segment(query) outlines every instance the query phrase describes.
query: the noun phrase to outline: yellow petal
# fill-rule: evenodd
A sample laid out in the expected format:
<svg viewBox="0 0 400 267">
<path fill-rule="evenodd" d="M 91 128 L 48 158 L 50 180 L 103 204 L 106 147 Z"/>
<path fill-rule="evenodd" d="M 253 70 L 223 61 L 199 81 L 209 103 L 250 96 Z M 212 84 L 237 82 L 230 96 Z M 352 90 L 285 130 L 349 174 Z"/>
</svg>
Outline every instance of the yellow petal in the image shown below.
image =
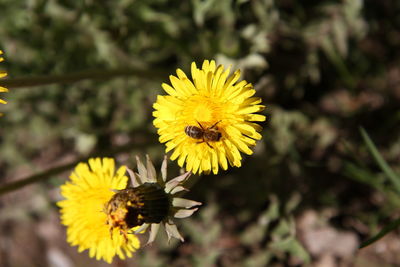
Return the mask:
<svg viewBox="0 0 400 267">
<path fill-rule="evenodd" d="M 164 90 L 164 91 L 170 95 L 174 96 L 178 95 L 175 89 L 169 85 L 165 83 L 164 84 L 163 82 L 162 87 Z"/>
</svg>

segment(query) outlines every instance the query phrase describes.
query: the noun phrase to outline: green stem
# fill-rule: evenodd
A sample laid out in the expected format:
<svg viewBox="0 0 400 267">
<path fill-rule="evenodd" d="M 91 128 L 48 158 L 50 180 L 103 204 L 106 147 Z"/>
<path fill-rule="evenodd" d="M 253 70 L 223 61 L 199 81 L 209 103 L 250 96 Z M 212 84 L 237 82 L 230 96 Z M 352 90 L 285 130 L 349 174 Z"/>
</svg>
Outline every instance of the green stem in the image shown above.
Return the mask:
<svg viewBox="0 0 400 267">
<path fill-rule="evenodd" d="M 0 196 L 6 193 L 8 193 L 21 188 L 27 185 L 37 182 L 43 181 L 49 179 L 55 175 L 72 168 L 78 163 L 83 161 L 87 161 L 88 159 L 93 157 L 110 156 L 140 148 L 148 147 L 149 145 L 157 143 L 157 139 L 155 135 L 148 134 L 146 139 L 137 137 L 132 139 L 136 141 L 125 145 L 124 145 L 106 150 L 94 152 L 87 156 L 81 157 L 79 158 L 59 166 L 51 168 L 30 176 L 14 181 L 5 184 L 0 187 Z"/>
<path fill-rule="evenodd" d="M 13 89 L 18 88 L 40 86 L 52 84 L 59 84 L 72 83 L 84 80 L 99 80 L 108 79 L 121 76 L 132 76 L 140 78 L 148 78 L 153 79 L 156 77 L 167 77 L 166 74 L 158 70 L 146 70 L 134 69 L 124 68 L 126 69 L 102 70 L 90 70 L 67 74 L 61 75 L 53 75 L 39 76 L 29 77 L 10 79 L 5 79 L 0 81 L 0 86 Z"/>
<path fill-rule="evenodd" d="M 375 242 L 380 239 L 388 233 L 397 228 L 400 224 L 400 218 L 399 218 L 392 222 L 380 231 L 378 234 L 364 242 L 360 245 L 360 248 L 363 248 Z"/>
</svg>

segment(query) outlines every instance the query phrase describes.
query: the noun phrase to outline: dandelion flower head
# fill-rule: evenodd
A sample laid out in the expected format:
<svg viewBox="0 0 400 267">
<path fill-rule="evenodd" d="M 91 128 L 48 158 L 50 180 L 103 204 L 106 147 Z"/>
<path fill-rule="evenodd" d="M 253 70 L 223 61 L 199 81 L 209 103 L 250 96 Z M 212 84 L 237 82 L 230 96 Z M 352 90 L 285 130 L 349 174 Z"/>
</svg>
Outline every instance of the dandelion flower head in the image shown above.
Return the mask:
<svg viewBox="0 0 400 267">
<path fill-rule="evenodd" d="M 225 70 L 223 65 L 217 66 L 214 60 L 210 61 L 205 60 L 200 70 L 193 61 L 191 68 L 191 81 L 181 69 L 177 69 L 177 76 L 170 75 L 171 86 L 163 82 L 162 87 L 168 95 L 159 95 L 156 102 L 153 106 L 155 110 L 152 114 L 155 118 L 153 123 L 158 130 L 159 141 L 166 144 L 166 152 L 172 151 L 171 160 L 177 160 L 181 168 L 186 163 L 186 170 L 195 173 L 207 173 L 212 172 L 217 175 L 219 168 L 226 170 L 228 165 L 240 167 L 242 158 L 240 151 L 249 155 L 253 153 L 250 148 L 256 144 L 256 140 L 260 140 L 262 127 L 257 122 L 265 121 L 265 116 L 257 113 L 263 110 L 265 106 L 261 105 L 261 98 L 253 96 L 255 91 L 252 85 L 244 80 L 238 81 L 240 77 L 240 70 L 236 70 L 231 76 L 229 68 Z"/>
<path fill-rule="evenodd" d="M 153 242 L 159 231 L 160 226 L 163 226 L 169 239 L 174 238 L 184 241 L 175 224 L 173 219 L 178 218 L 185 218 L 191 216 L 198 208 L 202 203 L 187 199 L 181 198 L 178 196 L 182 191 L 187 190 L 182 186 L 189 178 L 192 172 L 188 172 L 167 181 L 167 157 L 164 158 L 161 168 L 161 175 L 157 175 L 155 168 L 148 155 L 144 166 L 139 157 L 136 157 L 138 173 L 128 169 L 132 186 L 118 192 L 108 204 L 107 209 L 110 216 L 110 221 L 112 225 L 120 224 L 124 225 L 141 226 L 135 230 L 135 233 L 144 233 L 150 227 L 148 244 Z M 122 216 L 114 216 L 120 208 L 121 206 L 127 206 L 127 212 L 122 212 Z M 127 203 L 125 205 L 121 205 L 121 202 Z"/>
<path fill-rule="evenodd" d="M 115 163 L 113 159 L 109 158 L 97 159 L 89 159 L 88 163 L 79 163 L 70 177 L 70 181 L 61 186 L 61 194 L 65 199 L 57 203 L 61 210 L 61 221 L 67 228 L 67 241 L 73 246 L 78 246 L 78 252 L 89 250 L 89 256 L 111 263 L 115 255 L 124 260 L 127 257 L 132 257 L 132 253 L 140 247 L 140 243 L 136 235 L 130 233 L 126 235 L 122 235 L 118 227 L 110 230 L 110 226 L 107 223 L 107 215 L 104 211 L 105 206 L 115 193 L 115 191 L 125 189 L 128 183 L 128 179 L 125 175 L 126 167 L 120 167 L 115 173 Z"/>
<path fill-rule="evenodd" d="M 7 74 L 7 73 L 3 71 L 0 70 L 0 78 L 2 78 L 8 75 Z M 8 89 L 4 87 L 0 86 L 0 92 L 8 92 Z M 4 61 L 4 58 L 2 56 L 3 52 L 4 51 L 0 50 L 0 62 Z M 7 102 L 0 98 L 0 104 L 6 104 Z M 0 112 L 0 116 L 2 115 Z"/>
</svg>

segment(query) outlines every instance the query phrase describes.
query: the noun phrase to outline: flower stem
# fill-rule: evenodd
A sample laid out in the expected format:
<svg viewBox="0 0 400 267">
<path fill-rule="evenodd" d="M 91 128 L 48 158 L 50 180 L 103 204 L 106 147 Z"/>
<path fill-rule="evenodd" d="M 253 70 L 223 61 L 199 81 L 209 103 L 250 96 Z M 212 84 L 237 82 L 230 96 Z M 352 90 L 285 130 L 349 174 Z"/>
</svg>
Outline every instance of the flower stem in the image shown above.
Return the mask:
<svg viewBox="0 0 400 267">
<path fill-rule="evenodd" d="M 88 156 L 80 157 L 67 163 L 54 167 L 15 181 L 10 182 L 5 184 L 0 187 L 0 196 L 18 189 L 30 184 L 46 180 L 53 177 L 55 175 L 72 168 L 78 163 L 83 161 L 87 161 L 88 159 L 93 157 L 110 156 L 140 148 L 144 148 L 157 143 L 157 137 L 149 133 L 143 136 L 151 137 L 144 140 L 138 136 L 132 139 L 136 141 L 124 145 L 92 153 Z"/>
</svg>

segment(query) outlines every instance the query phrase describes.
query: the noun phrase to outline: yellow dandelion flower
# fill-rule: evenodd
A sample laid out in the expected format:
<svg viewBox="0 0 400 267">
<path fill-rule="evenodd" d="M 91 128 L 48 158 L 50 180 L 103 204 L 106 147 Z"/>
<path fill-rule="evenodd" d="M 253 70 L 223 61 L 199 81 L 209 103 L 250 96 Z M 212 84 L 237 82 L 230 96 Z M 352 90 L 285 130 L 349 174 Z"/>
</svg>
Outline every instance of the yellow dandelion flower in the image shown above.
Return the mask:
<svg viewBox="0 0 400 267">
<path fill-rule="evenodd" d="M 61 221 L 67 228 L 67 241 L 73 246 L 77 246 L 80 253 L 88 248 L 90 257 L 94 257 L 98 260 L 102 259 L 109 263 L 111 263 L 114 256 L 118 255 L 122 259 L 128 257 L 132 257 L 132 252 L 136 251 L 140 246 L 140 242 L 136 236 L 130 232 L 126 235 L 122 234 L 118 227 L 111 228 L 107 223 L 107 215 L 105 212 L 105 206 L 108 202 L 115 194 L 114 190 L 121 190 L 127 187 L 128 179 L 125 175 L 126 167 L 120 167 L 115 173 L 115 164 L 113 159 L 109 158 L 96 158 L 94 159 L 89 159 L 89 164 L 85 163 L 79 163 L 70 177 L 70 181 L 61 186 L 61 194 L 65 199 L 57 203 L 61 210 Z"/>
<path fill-rule="evenodd" d="M 255 122 L 265 121 L 265 116 L 257 113 L 263 110 L 266 106 L 260 105 L 261 98 L 252 96 L 256 93 L 252 85 L 244 80 L 238 82 L 241 70 L 237 70 L 229 77 L 230 69 L 225 70 L 223 65 L 216 66 L 215 61 L 205 60 L 200 70 L 193 61 L 191 69 L 192 82 L 181 69 L 177 69 L 177 77 L 170 75 L 171 86 L 163 82 L 162 86 L 168 95 L 158 96 L 156 102 L 153 106 L 155 110 L 152 114 L 155 118 L 153 123 L 158 130 L 159 141 L 166 144 L 166 152 L 173 150 L 171 160 L 178 160 L 178 164 L 182 167 L 186 162 L 186 170 L 195 173 L 207 173 L 211 171 L 217 175 L 220 166 L 225 171 L 228 167 L 228 161 L 231 166 L 240 167 L 242 158 L 240 152 L 250 155 L 254 152 L 249 148 L 256 144 L 256 140 L 260 140 L 262 127 Z"/>
<path fill-rule="evenodd" d="M 7 73 L 3 71 L 0 70 L 0 78 L 2 78 L 8 75 L 7 74 Z M 8 89 L 4 87 L 0 86 L 0 92 L 8 92 Z M 2 52 L 4 51 L 0 50 L 0 62 L 4 61 L 4 59 L 1 55 L 4 53 Z M 0 104 L 6 104 L 7 102 L 3 100 L 0 97 Z M 3 113 L 0 113 L 0 117 L 2 114 Z"/>
</svg>

